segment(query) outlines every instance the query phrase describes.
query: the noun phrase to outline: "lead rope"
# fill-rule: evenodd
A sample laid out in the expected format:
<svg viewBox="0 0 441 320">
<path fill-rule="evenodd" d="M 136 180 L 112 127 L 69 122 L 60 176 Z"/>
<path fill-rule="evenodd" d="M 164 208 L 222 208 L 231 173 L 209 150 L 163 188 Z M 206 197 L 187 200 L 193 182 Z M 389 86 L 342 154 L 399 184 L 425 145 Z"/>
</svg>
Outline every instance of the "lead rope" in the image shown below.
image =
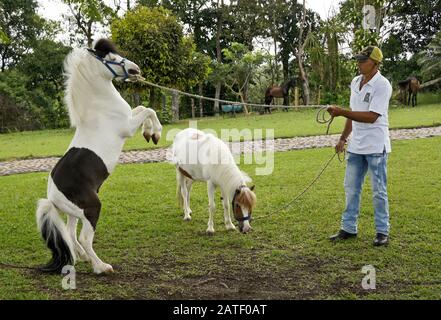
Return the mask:
<svg viewBox="0 0 441 320">
<path fill-rule="evenodd" d="M 327 124 L 326 136 L 327 135 L 329 134 L 330 127 L 335 117 L 331 116 L 328 119 L 325 117 L 328 106 L 324 106 L 319 109 L 316 114 L 316 122 L 320 124 Z"/>
<path fill-rule="evenodd" d="M 283 211 L 292 206 L 292 204 L 304 195 L 316 182 L 321 176 L 330 164 L 337 154 L 339 162 L 341 163 L 344 161 L 345 155 L 345 150 L 343 150 L 343 157 L 342 159 L 339 152 L 335 152 L 325 164 L 321 170 L 313 180 L 295 197 L 293 199 L 276 210 L 273 211 L 264 216 L 260 216 L 252 220 L 256 220 L 261 219 Z M 328 135 L 330 127 L 334 117 L 327 118 L 326 120 L 325 113 L 327 109 L 327 105 L 318 110 L 316 117 L 316 122 L 320 124 L 327 124 L 326 136 Z"/>
</svg>

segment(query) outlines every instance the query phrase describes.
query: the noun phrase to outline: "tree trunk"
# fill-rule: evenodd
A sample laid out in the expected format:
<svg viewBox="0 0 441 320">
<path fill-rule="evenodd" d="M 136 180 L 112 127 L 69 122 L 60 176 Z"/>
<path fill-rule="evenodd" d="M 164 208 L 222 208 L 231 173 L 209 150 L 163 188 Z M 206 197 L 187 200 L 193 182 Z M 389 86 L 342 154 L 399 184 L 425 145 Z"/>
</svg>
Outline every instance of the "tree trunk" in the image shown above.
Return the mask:
<svg viewBox="0 0 441 320">
<path fill-rule="evenodd" d="M 195 105 L 194 100 L 195 99 L 191 98 L 191 116 L 193 120 L 195 117 Z"/>
<path fill-rule="evenodd" d="M 172 91 L 172 122 L 175 122 L 179 120 L 179 94 L 176 90 Z"/>
<path fill-rule="evenodd" d="M 241 102 L 244 103 L 243 106 L 245 113 L 246 114 L 250 113 L 248 111 L 248 109 L 246 103 L 247 103 L 246 98 L 243 93 L 238 94 L 240 95 Z M 234 106 L 233 107 L 234 109 Z"/>
<path fill-rule="evenodd" d="M 215 99 L 219 100 L 220 98 L 220 96 L 222 84 L 219 82 L 220 83 L 216 83 L 215 90 Z M 215 116 L 219 116 L 219 109 L 220 111 L 219 105 L 219 101 L 215 101 L 214 104 L 214 112 Z"/>
<path fill-rule="evenodd" d="M 433 80 L 431 80 L 426 82 L 420 85 L 420 89 L 424 88 L 425 87 L 430 86 L 437 83 L 441 81 L 441 77 Z"/>
<path fill-rule="evenodd" d="M 289 63 L 288 58 L 282 58 L 282 65 L 283 77 L 284 81 L 288 81 L 289 75 Z"/>
<path fill-rule="evenodd" d="M 304 104 L 309 106 L 310 96 L 309 84 L 308 80 L 305 68 L 304 69 L 302 57 L 304 49 L 303 46 L 303 34 L 306 15 L 306 11 L 305 0 L 303 0 L 303 11 L 302 20 L 299 31 L 299 39 L 297 52 L 297 56 L 299 67 L 300 73 L 300 77 L 302 81 L 303 90 Z"/>
<path fill-rule="evenodd" d="M 159 90 L 159 89 L 152 87 L 150 88 L 149 107 L 155 110 L 156 111 L 160 110 L 160 104 L 161 94 Z"/>
<path fill-rule="evenodd" d="M 137 90 L 133 93 L 133 97 L 134 105 L 136 106 L 141 105 L 141 100 L 139 92 Z"/>
<path fill-rule="evenodd" d="M 203 115 L 203 100 L 201 99 L 199 99 L 199 104 L 200 116 L 202 119 Z M 203 85 L 201 82 L 199 85 L 199 95 L 202 96 L 203 96 Z"/>
<path fill-rule="evenodd" d="M 275 37 L 273 37 L 274 45 L 274 63 L 275 79 L 275 83 L 274 80 L 274 76 L 272 76 L 272 83 L 274 86 L 274 84 L 279 82 L 278 66 L 277 55 L 277 41 Z"/>
<path fill-rule="evenodd" d="M 222 63 L 222 55 L 220 41 L 222 34 L 222 18 L 223 12 L 222 12 L 224 5 L 224 0 L 220 0 L 219 4 L 219 0 L 217 1 L 218 17 L 216 35 L 216 55 L 217 63 L 220 64 Z M 220 82 L 215 84 L 215 99 L 220 99 L 220 96 L 222 84 Z M 215 116 L 219 116 L 219 101 L 215 101 L 214 106 L 214 112 Z"/>
<path fill-rule="evenodd" d="M 92 23 L 93 25 L 92 21 L 89 21 L 88 23 L 87 34 L 86 34 L 88 46 L 90 48 L 92 48 L 93 39 L 92 28 Z"/>
</svg>

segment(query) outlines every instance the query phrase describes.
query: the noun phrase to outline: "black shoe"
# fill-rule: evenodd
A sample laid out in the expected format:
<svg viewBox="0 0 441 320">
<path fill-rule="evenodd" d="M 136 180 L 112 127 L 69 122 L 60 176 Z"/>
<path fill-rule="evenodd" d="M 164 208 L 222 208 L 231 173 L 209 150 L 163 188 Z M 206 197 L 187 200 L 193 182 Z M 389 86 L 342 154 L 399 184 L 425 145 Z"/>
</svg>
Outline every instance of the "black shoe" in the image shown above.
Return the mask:
<svg viewBox="0 0 441 320">
<path fill-rule="evenodd" d="M 340 230 L 337 234 L 333 235 L 329 238 L 331 241 L 344 240 L 352 238 L 354 238 L 358 235 L 357 234 L 349 233 L 343 230 Z"/>
<path fill-rule="evenodd" d="M 375 246 L 379 246 L 388 245 L 389 241 L 389 237 L 386 235 L 379 233 L 377 233 L 376 237 L 373 242 L 374 247 Z"/>
</svg>

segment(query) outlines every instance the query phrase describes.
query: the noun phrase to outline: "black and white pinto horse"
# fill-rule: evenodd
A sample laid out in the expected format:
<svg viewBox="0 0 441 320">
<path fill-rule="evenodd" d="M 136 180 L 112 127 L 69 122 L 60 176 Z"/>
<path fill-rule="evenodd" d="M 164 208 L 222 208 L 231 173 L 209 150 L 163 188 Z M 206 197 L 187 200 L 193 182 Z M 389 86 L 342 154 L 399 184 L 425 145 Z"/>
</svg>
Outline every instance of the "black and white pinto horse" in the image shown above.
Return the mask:
<svg viewBox="0 0 441 320">
<path fill-rule="evenodd" d="M 100 215 L 101 203 L 98 194 L 99 188 L 116 166 L 126 138 L 133 136 L 142 124 L 143 134 L 147 141 L 151 139 L 156 144 L 160 138 L 162 127 L 154 110 L 140 106 L 132 110 L 113 85 L 112 80 L 133 81 L 140 73 L 139 67 L 134 63 L 120 56 L 113 43 L 106 39 L 99 39 L 93 49 L 74 49 L 66 58 L 64 65 L 66 79 L 65 100 L 69 113 L 71 125 L 76 128 L 75 134 L 66 152 L 53 169 L 48 178 L 47 199 L 40 199 L 36 213 L 37 225 L 48 247 L 52 252 L 52 260 L 40 270 L 47 272 L 60 272 L 65 265 L 74 265 L 77 259 L 91 262 L 94 272 L 98 274 L 113 272 L 112 266 L 102 261 L 94 251 L 92 247 L 96 226 Z M 83 227 L 77 240 L 77 223 L 80 218 Z M 60 216 L 59 212 L 67 213 L 67 225 Z"/>
</svg>

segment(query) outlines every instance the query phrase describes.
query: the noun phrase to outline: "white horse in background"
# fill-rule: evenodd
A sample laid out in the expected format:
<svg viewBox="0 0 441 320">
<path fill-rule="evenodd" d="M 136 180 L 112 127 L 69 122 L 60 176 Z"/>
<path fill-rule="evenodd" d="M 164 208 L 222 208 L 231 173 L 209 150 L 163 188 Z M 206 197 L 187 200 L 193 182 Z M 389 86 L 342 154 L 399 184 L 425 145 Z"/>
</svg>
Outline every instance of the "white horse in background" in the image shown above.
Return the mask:
<svg viewBox="0 0 441 320">
<path fill-rule="evenodd" d="M 214 235 L 214 226 L 213 217 L 215 210 L 214 196 L 216 187 L 220 187 L 222 196 L 225 224 L 227 231 L 236 229 L 232 222 L 229 209 L 231 204 L 235 218 L 238 222 L 240 231 L 247 234 L 251 229 L 250 223 L 252 211 L 256 203 L 256 197 L 253 191 L 254 187 L 248 188 L 247 183 L 251 182 L 251 178 L 238 168 L 227 144 L 213 135 L 192 128 L 188 128 L 178 133 L 175 137 L 171 152 L 171 160 L 176 166 L 178 199 L 184 211 L 184 220 L 191 221 L 190 196 L 191 188 L 194 181 L 206 181 L 208 186 L 209 208 L 209 214 L 208 227 L 206 231 L 208 235 Z"/>
<path fill-rule="evenodd" d="M 101 185 L 114 169 L 117 163 L 126 139 L 134 135 L 143 124 L 143 134 L 147 141 L 151 138 L 155 144 L 160 140 L 162 128 L 154 110 L 140 106 L 132 110 L 129 105 L 121 96 L 112 83 L 112 79 L 134 81 L 141 71 L 136 64 L 120 56 L 113 43 L 106 39 L 99 39 L 93 49 L 74 49 L 66 58 L 64 65 L 66 77 L 65 101 L 68 108 L 71 124 L 76 129 L 73 139 L 64 155 L 55 166 L 48 178 L 47 199 L 39 199 L 36 215 L 37 224 L 42 236 L 52 253 L 52 260 L 40 270 L 47 272 L 60 272 L 65 265 L 74 265 L 77 258 L 91 262 L 94 273 L 113 272 L 112 266 L 104 262 L 97 256 L 92 247 L 95 231 L 101 208 L 98 192 Z M 79 218 L 82 222 L 82 230 L 77 241 L 77 223 Z M 67 214 L 67 226 L 59 215 L 60 211 Z"/>
</svg>

